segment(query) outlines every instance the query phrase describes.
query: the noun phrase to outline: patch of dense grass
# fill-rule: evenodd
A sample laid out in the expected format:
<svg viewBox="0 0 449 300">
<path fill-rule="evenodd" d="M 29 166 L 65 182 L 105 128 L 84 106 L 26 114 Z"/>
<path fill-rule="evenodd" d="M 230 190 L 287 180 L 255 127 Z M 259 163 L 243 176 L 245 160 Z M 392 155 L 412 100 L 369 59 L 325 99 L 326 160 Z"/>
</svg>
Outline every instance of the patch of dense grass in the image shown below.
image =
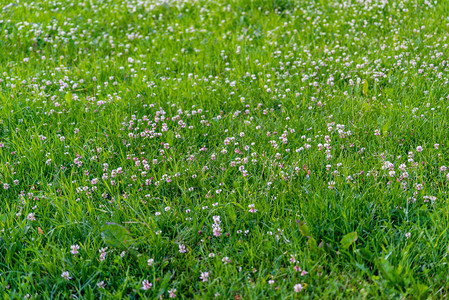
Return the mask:
<svg viewBox="0 0 449 300">
<path fill-rule="evenodd" d="M 10 299 L 33 298 L 200 298 L 204 299 L 317 298 L 446 298 L 448 290 L 449 208 L 447 204 L 448 172 L 448 98 L 447 36 L 449 1 L 292 1 L 288 0 L 180 1 L 24 1 L 1 4 L 0 20 L 0 292 Z"/>
</svg>

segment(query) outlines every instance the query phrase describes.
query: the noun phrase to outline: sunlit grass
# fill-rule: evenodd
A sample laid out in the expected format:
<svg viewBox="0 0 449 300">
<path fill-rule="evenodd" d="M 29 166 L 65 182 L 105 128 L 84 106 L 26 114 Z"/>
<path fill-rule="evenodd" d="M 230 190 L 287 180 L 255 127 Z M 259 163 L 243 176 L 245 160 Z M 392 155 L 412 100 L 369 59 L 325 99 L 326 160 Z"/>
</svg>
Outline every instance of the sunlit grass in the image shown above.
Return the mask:
<svg viewBox="0 0 449 300">
<path fill-rule="evenodd" d="M 0 294 L 12 299 L 83 298 L 199 298 L 204 299 L 381 298 L 447 298 L 449 209 L 447 204 L 448 172 L 448 98 L 447 37 L 449 1 L 294 1 L 290 0 L 180 1 L 63 1 L 24 1 L 0 4 Z"/>
</svg>

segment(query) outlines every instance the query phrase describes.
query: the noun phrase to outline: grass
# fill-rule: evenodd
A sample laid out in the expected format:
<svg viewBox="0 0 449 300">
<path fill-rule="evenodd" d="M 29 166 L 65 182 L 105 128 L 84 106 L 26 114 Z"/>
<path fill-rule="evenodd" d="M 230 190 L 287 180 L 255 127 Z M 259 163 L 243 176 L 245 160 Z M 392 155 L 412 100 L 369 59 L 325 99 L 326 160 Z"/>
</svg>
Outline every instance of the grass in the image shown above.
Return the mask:
<svg viewBox="0 0 449 300">
<path fill-rule="evenodd" d="M 84 1 L 26 1 L 0 3 L 0 291 L 3 298 L 164 299 L 168 298 L 225 299 L 367 298 L 446 299 L 448 295 L 449 208 L 448 203 L 449 163 L 447 134 L 449 127 L 447 38 L 449 2 L 443 1 L 244 0 L 190 1 Z"/>
</svg>

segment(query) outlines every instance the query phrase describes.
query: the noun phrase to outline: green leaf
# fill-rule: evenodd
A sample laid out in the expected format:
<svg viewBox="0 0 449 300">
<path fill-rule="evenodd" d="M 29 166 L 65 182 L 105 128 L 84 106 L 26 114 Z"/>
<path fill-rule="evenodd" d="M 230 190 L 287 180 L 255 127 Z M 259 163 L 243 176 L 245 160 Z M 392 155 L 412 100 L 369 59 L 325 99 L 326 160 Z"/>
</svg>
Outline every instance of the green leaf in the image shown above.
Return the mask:
<svg viewBox="0 0 449 300">
<path fill-rule="evenodd" d="M 381 117 L 380 115 L 377 119 L 377 125 L 380 126 L 385 123 L 385 117 L 381 115 Z"/>
<path fill-rule="evenodd" d="M 307 243 L 309 247 L 312 251 L 316 251 L 318 248 L 317 249 L 317 244 L 316 240 L 312 237 L 310 237 Z"/>
<path fill-rule="evenodd" d="M 228 206 L 227 208 L 227 212 L 228 216 L 232 222 L 233 224 L 236 220 L 236 216 L 235 209 L 233 206 Z"/>
<path fill-rule="evenodd" d="M 161 265 L 160 268 L 163 269 L 167 266 L 169 265 L 169 261 L 165 260 L 164 260 Z"/>
<path fill-rule="evenodd" d="M 372 260 L 374 256 L 374 255 L 366 246 L 365 248 L 359 249 L 358 248 L 357 253 L 361 255 L 361 256 L 367 260 Z"/>
<path fill-rule="evenodd" d="M 363 109 L 361 110 L 368 111 L 370 110 L 370 106 L 369 103 L 365 102 L 366 103 L 363 103 L 361 108 Z"/>
<path fill-rule="evenodd" d="M 428 286 L 425 285 L 420 283 L 418 283 L 415 285 L 415 289 L 417 292 L 417 294 L 421 296 L 422 295 L 427 292 L 428 288 L 429 290 Z"/>
<path fill-rule="evenodd" d="M 388 130 L 391 124 L 391 120 L 390 120 L 384 124 L 381 129 L 382 129 L 383 134 L 384 136 L 387 135 Z"/>
<path fill-rule="evenodd" d="M 352 232 L 347 234 L 342 238 L 342 239 L 340 243 L 340 248 L 343 249 L 348 249 L 352 243 L 353 244 L 356 240 L 357 242 L 358 237 L 357 232 Z"/>
<path fill-rule="evenodd" d="M 299 226 L 299 230 L 304 237 L 308 237 L 309 238 L 311 236 L 310 231 L 306 223 L 302 221 L 298 220 L 297 221 L 297 222 Z"/>
<path fill-rule="evenodd" d="M 71 106 L 72 105 L 73 95 L 72 96 L 71 92 L 67 92 L 65 95 L 65 98 L 67 102 L 68 106 Z"/>
<path fill-rule="evenodd" d="M 396 273 L 392 265 L 384 258 L 382 258 L 378 263 L 378 267 L 380 271 L 384 278 L 393 283 L 395 283 L 397 282 Z"/>
<path fill-rule="evenodd" d="M 364 95 L 366 95 L 368 91 L 369 86 L 368 82 L 369 81 L 365 79 L 363 86 L 363 90 L 362 90 Z"/>
<path fill-rule="evenodd" d="M 171 146 L 173 146 L 173 139 L 174 135 L 173 130 L 169 130 L 165 136 L 166 138 L 166 142 Z"/>
<path fill-rule="evenodd" d="M 128 248 L 132 245 L 133 241 L 132 237 L 130 235 L 129 231 L 124 227 L 118 224 L 112 223 L 106 223 L 102 228 L 102 232 L 101 234 L 104 241 L 107 245 L 111 247 L 123 249 L 124 248 Z"/>
</svg>

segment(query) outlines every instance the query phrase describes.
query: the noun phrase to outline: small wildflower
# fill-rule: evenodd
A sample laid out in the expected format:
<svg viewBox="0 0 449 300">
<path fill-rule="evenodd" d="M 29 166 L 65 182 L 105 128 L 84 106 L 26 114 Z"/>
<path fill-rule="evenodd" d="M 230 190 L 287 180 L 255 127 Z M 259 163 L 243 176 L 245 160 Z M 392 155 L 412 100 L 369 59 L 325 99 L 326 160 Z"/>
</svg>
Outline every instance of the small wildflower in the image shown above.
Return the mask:
<svg viewBox="0 0 449 300">
<path fill-rule="evenodd" d="M 99 250 L 100 254 L 100 261 L 104 261 L 106 259 L 107 251 L 106 253 L 107 248 L 106 246 L 106 248 L 102 248 Z"/>
<path fill-rule="evenodd" d="M 176 289 L 173 289 L 168 291 L 169 293 L 169 297 L 171 298 L 175 298 L 176 296 L 176 294 L 175 294 L 177 290 Z"/>
<path fill-rule="evenodd" d="M 153 266 L 154 262 L 154 259 L 152 258 L 150 258 L 147 260 L 148 266 Z"/>
<path fill-rule="evenodd" d="M 79 245 L 72 245 L 71 248 L 71 254 L 75 255 L 79 254 L 79 251 L 78 251 L 80 247 Z"/>
<path fill-rule="evenodd" d="M 201 272 L 201 274 L 200 278 L 203 282 L 207 282 L 208 281 L 209 273 L 210 272 Z"/>
<path fill-rule="evenodd" d="M 247 206 L 250 208 L 249 212 L 254 213 L 258 212 L 257 211 L 257 209 L 255 209 L 255 204 L 251 204 Z"/>
<path fill-rule="evenodd" d="M 151 288 L 152 287 L 152 283 L 151 283 L 147 280 L 146 279 L 142 281 L 142 288 L 143 290 L 147 290 Z"/>
<path fill-rule="evenodd" d="M 231 259 L 228 258 L 230 257 L 224 257 L 223 259 L 222 257 L 222 262 L 225 264 L 231 263 Z"/>
<path fill-rule="evenodd" d="M 65 280 L 69 280 L 71 279 L 70 275 L 68 271 L 63 271 L 61 275 L 61 277 L 65 279 Z"/>
<path fill-rule="evenodd" d="M 186 249 L 185 245 L 181 244 L 179 246 L 179 252 L 182 253 L 186 253 L 187 250 Z"/>
<path fill-rule="evenodd" d="M 294 286 L 294 291 L 297 293 L 299 293 L 303 288 L 302 284 L 299 284 L 299 283 Z"/>
</svg>

